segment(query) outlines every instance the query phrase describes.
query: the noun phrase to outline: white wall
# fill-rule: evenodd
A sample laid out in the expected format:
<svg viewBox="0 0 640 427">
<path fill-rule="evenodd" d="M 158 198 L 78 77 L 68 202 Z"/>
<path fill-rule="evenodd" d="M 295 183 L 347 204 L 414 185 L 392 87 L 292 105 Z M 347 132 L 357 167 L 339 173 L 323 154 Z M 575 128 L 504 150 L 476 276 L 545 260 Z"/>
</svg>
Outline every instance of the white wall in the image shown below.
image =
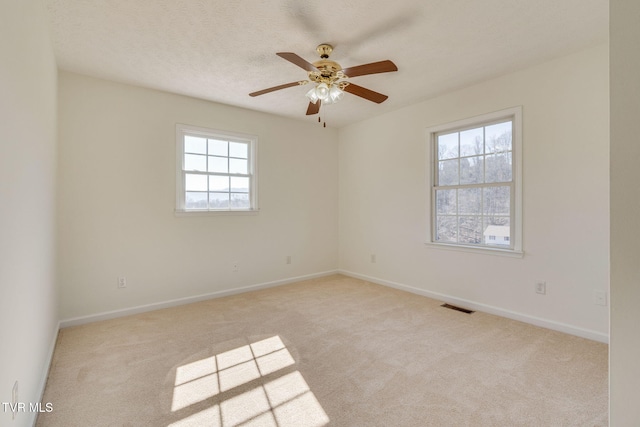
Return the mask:
<svg viewBox="0 0 640 427">
<path fill-rule="evenodd" d="M 640 312 L 638 308 L 640 301 L 640 229 L 638 222 L 640 215 L 640 140 L 640 54 L 637 49 L 640 38 L 640 3 L 633 0 L 612 0 L 610 4 L 611 52 L 611 273 L 611 332 L 610 355 L 610 426 L 640 426 L 640 406 L 637 401 L 640 394 Z"/>
<path fill-rule="evenodd" d="M 61 316 L 65 319 L 205 294 L 329 271 L 337 270 L 338 155 L 336 130 L 321 127 L 316 123 L 288 119 L 162 92 L 110 82 L 61 71 L 59 79 L 59 172 L 60 194 L 59 201 Z M 259 190 L 260 210 L 259 215 L 202 217 L 175 217 L 175 123 L 258 135 Z M 128 289 L 118 290 L 116 284 L 118 276 L 127 276 Z M 232 264 L 239 262 L 239 272 L 233 272 Z M 292 256 L 292 265 L 284 263 L 288 255 Z"/>
<path fill-rule="evenodd" d="M 608 333 L 608 308 L 593 304 L 593 290 L 609 290 L 609 198 L 608 46 L 603 45 L 463 89 L 344 128 L 340 129 L 340 270 L 387 284 L 410 287 L 419 292 L 426 291 L 465 300 L 503 314 L 605 341 Z M 523 171 L 524 259 L 434 249 L 424 245 L 428 225 L 429 191 L 425 183 L 427 178 L 428 144 L 425 130 L 430 127 L 519 105 L 523 106 Z M 540 280 L 547 281 L 547 295 L 534 293 L 534 283 Z M 370 262 L 370 254 L 376 254 L 376 264 Z"/>
<path fill-rule="evenodd" d="M 19 381 L 19 402 L 39 402 L 58 325 L 57 304 L 57 293 L 55 285 L 55 200 L 56 192 L 55 173 L 56 151 L 56 68 L 48 32 L 44 6 L 37 0 L 1 1 L 0 7 L 0 183 L 0 402 L 11 402 L 13 383 Z M 11 422 L 11 413 L 0 410 L 0 425 L 26 426 L 32 424 L 36 414 L 21 412 Z"/>
</svg>

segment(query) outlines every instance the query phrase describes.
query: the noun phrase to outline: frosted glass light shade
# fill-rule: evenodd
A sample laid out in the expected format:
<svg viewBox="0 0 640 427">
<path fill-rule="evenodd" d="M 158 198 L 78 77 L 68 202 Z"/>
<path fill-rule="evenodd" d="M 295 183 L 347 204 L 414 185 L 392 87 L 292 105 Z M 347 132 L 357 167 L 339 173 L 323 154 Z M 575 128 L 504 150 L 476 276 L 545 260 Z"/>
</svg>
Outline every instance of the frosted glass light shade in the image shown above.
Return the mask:
<svg viewBox="0 0 640 427">
<path fill-rule="evenodd" d="M 316 88 L 314 86 L 313 88 L 309 90 L 306 94 L 306 97 L 311 101 L 309 102 L 315 103 L 319 100 L 318 96 L 316 92 Z"/>
<path fill-rule="evenodd" d="M 316 93 L 319 99 L 321 99 L 323 102 L 326 101 L 329 95 L 329 89 L 326 83 L 320 83 L 316 88 Z"/>
<path fill-rule="evenodd" d="M 330 100 L 334 103 L 340 101 L 342 98 L 344 93 L 338 86 L 332 85 L 329 91 L 329 96 Z"/>
</svg>

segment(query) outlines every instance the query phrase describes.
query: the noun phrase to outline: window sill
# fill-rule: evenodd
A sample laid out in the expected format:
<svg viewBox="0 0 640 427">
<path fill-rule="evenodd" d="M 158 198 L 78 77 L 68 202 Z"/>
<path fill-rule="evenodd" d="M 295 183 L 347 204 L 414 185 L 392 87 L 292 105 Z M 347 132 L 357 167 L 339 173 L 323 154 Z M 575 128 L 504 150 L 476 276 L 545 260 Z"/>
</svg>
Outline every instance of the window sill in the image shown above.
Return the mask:
<svg viewBox="0 0 640 427">
<path fill-rule="evenodd" d="M 492 255 L 516 258 L 524 258 L 524 251 L 520 250 L 505 249 L 497 248 L 483 247 L 469 246 L 440 243 L 426 242 L 425 245 L 430 248 L 444 250 L 481 254 L 488 255 Z"/>
<path fill-rule="evenodd" d="M 259 209 L 247 210 L 184 210 L 176 209 L 174 213 L 178 217 L 208 216 L 233 216 L 238 215 L 242 216 L 247 215 L 256 215 L 259 213 Z"/>
</svg>

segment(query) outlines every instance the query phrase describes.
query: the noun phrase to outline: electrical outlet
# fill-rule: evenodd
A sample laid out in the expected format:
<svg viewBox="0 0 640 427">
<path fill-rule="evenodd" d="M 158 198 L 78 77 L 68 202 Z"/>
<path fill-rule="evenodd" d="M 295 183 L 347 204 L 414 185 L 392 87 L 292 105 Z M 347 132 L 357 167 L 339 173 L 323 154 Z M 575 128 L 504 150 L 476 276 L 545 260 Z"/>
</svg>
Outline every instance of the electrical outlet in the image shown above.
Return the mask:
<svg viewBox="0 0 640 427">
<path fill-rule="evenodd" d="M 120 289 L 126 288 L 127 286 L 127 284 L 126 277 L 118 277 L 117 287 Z"/>
<path fill-rule="evenodd" d="M 546 294 L 546 282 L 542 281 L 538 281 L 540 282 L 536 282 L 535 287 L 535 292 L 542 295 Z"/>
<path fill-rule="evenodd" d="M 607 292 L 605 291 L 594 291 L 594 303 L 597 305 L 606 306 L 607 304 Z"/>
<path fill-rule="evenodd" d="M 292 262 L 292 258 L 289 254 L 286 258 L 286 264 L 291 264 Z"/>
<path fill-rule="evenodd" d="M 370 260 L 371 258 L 371 263 L 376 263 L 376 254 L 371 254 Z"/>
<path fill-rule="evenodd" d="M 236 261 L 233 265 L 233 272 L 238 272 L 239 268 L 239 263 L 237 262 Z"/>
</svg>

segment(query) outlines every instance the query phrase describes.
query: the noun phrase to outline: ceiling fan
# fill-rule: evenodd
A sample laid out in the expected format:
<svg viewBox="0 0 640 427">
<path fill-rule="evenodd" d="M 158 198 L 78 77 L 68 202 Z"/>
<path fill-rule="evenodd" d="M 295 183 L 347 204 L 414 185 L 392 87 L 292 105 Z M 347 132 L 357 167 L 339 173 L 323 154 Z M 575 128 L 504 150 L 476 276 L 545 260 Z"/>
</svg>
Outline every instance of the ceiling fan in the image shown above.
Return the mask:
<svg viewBox="0 0 640 427">
<path fill-rule="evenodd" d="M 388 96 L 354 84 L 346 79 L 365 75 L 397 71 L 398 69 L 392 61 L 387 60 L 346 68 L 342 68 L 337 62 L 330 60 L 329 56 L 334 49 L 330 44 L 320 44 L 316 49 L 321 59 L 313 63 L 308 62 L 296 54 L 289 52 L 275 53 L 280 57 L 306 70 L 308 74 L 308 80 L 287 83 L 248 94 L 253 97 L 295 86 L 313 83 L 314 87 L 305 94 L 309 100 L 306 115 L 318 114 L 322 103 L 327 104 L 338 102 L 346 91 L 347 92 L 376 103 L 380 103 L 386 100 Z"/>
</svg>

